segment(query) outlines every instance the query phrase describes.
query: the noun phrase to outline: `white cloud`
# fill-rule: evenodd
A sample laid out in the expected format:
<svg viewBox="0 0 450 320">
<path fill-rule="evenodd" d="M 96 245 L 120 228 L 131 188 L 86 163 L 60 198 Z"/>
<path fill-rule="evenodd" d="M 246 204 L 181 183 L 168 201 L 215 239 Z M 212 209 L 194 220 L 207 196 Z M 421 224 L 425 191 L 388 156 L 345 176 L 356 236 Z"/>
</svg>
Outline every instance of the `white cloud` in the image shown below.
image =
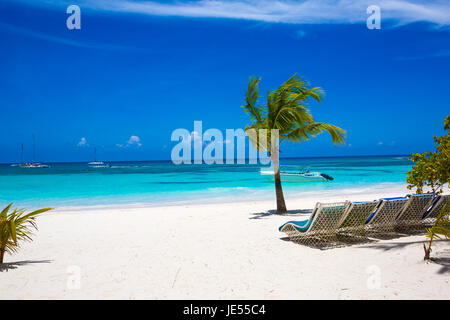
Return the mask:
<svg viewBox="0 0 450 320">
<path fill-rule="evenodd" d="M 141 140 L 138 136 L 132 135 L 129 139 L 127 143 L 127 145 L 135 145 L 139 147 L 142 146 L 141 141 Z"/>
<path fill-rule="evenodd" d="M 384 145 L 384 143 L 382 142 L 378 142 L 379 147 L 380 146 Z"/>
<path fill-rule="evenodd" d="M 139 137 L 135 135 L 130 136 L 130 137 L 126 143 L 122 144 L 116 144 L 117 147 L 122 148 L 130 147 L 132 146 L 141 147 L 142 145 L 140 137 Z"/>
<path fill-rule="evenodd" d="M 77 144 L 78 147 L 84 147 L 89 146 L 85 137 L 84 138 L 83 136 Z"/>
<path fill-rule="evenodd" d="M 145 14 L 155 16 L 166 16 L 200 18 L 221 18 L 251 20 L 256 21 L 302 24 L 335 23 L 364 23 L 368 17 L 366 10 L 370 5 L 378 5 L 381 9 L 382 24 L 384 19 L 392 19 L 400 24 L 404 24 L 419 21 L 424 21 L 446 26 L 450 25 L 450 2 L 446 0 L 324 0 L 222 0 L 172 1 L 168 3 L 142 0 L 78 0 L 77 4 L 82 8 L 87 8 L 104 11 Z M 41 5 L 66 6 L 72 3 L 72 0 L 61 0 L 56 2 L 28 0 L 19 0 L 34 5 Z"/>
<path fill-rule="evenodd" d="M 172 16 L 202 18 L 220 18 L 239 19 L 272 22 L 293 23 L 297 24 L 304 23 L 350 23 L 365 22 L 368 16 L 366 10 L 368 6 L 375 4 L 381 8 L 382 19 L 393 19 L 402 24 L 420 21 L 426 21 L 442 25 L 450 25 L 450 2 L 445 0 L 434 0 L 430 1 L 420 0 L 381 0 L 377 1 L 369 0 L 301 0 L 297 1 L 291 0 L 216 0 L 180 1 L 168 3 L 162 3 L 154 1 L 121 0 L 101 0 L 93 1 L 85 0 L 80 3 L 94 9 L 118 12 L 137 13 L 158 16 Z"/>
</svg>

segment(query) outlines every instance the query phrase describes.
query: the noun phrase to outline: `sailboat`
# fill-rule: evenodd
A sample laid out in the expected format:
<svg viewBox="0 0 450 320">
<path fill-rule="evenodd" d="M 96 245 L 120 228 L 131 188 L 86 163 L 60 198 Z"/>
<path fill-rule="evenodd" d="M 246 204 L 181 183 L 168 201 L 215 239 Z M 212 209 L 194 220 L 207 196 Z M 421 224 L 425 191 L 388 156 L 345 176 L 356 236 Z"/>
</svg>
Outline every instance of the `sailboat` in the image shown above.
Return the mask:
<svg viewBox="0 0 450 320">
<path fill-rule="evenodd" d="M 94 148 L 94 160 L 93 162 L 89 162 L 88 165 L 91 167 L 98 168 L 107 167 L 104 162 L 100 161 L 97 161 L 96 152 L 97 154 L 96 148 Z"/>
<path fill-rule="evenodd" d="M 35 161 L 36 156 L 35 145 L 35 137 L 33 134 L 33 162 L 29 163 L 24 163 L 23 161 L 23 157 L 24 147 L 22 143 L 21 156 L 21 163 L 19 166 L 22 168 L 49 168 L 49 166 L 45 164 L 39 163 Z"/>
</svg>

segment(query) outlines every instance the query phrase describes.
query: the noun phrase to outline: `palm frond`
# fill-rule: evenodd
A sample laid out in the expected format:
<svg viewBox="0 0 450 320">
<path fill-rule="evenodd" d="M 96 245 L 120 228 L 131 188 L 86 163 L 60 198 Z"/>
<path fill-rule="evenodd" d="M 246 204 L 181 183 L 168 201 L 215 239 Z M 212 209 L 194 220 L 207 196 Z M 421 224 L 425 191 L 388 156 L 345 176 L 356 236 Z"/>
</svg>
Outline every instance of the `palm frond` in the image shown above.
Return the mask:
<svg viewBox="0 0 450 320">
<path fill-rule="evenodd" d="M 298 75 L 299 74 L 295 74 L 292 76 L 284 83 L 277 89 L 280 90 L 286 90 L 290 93 L 302 93 L 308 90 L 308 84 L 306 80 Z"/>
<path fill-rule="evenodd" d="M 328 132 L 331 136 L 334 144 L 344 144 L 346 139 L 346 130 L 343 129 L 331 124 L 327 123 L 314 123 L 318 126 L 318 130 L 320 130 L 320 133 L 324 131 Z"/>
<path fill-rule="evenodd" d="M 11 212 L 12 203 L 0 212 L 0 263 L 2 263 L 5 252 L 7 252 L 11 254 L 17 252 L 21 241 L 32 241 L 32 230 L 37 228 L 35 221 L 34 221 L 37 216 L 52 209 L 50 208 L 40 209 L 27 214 L 25 209 L 15 209 Z"/>
<path fill-rule="evenodd" d="M 324 131 L 328 132 L 331 136 L 334 144 L 341 144 L 345 143 L 346 131 L 336 126 L 326 123 L 322 123 L 315 122 L 302 126 L 301 126 L 294 130 L 285 137 L 292 142 L 301 142 L 309 140 L 314 137 L 324 132 Z"/>
<path fill-rule="evenodd" d="M 303 94 L 305 102 L 307 98 L 310 97 L 314 99 L 318 102 L 322 102 L 323 99 L 325 94 L 322 88 L 318 87 L 317 87 L 306 90 Z"/>
<path fill-rule="evenodd" d="M 257 105 L 259 97 L 259 83 L 261 79 L 252 76 L 250 77 L 248 87 L 245 96 L 245 105 L 242 107 L 249 116 L 252 122 L 252 123 L 257 122 L 262 120 L 263 116 L 263 108 Z"/>
<path fill-rule="evenodd" d="M 1 211 L 0 216 L 1 217 L 5 217 L 5 219 L 8 212 L 13 204 L 14 203 L 11 203 Z"/>
</svg>

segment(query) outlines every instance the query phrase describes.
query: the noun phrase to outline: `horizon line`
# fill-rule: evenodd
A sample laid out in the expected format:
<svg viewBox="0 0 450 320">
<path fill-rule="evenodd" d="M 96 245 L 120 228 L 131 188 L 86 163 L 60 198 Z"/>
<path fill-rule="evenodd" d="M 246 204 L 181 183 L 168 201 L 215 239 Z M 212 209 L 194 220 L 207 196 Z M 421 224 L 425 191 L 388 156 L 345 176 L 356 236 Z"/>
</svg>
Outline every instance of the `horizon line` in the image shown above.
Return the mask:
<svg viewBox="0 0 450 320">
<path fill-rule="evenodd" d="M 369 155 L 365 154 L 363 155 L 359 155 L 337 156 L 320 156 L 298 157 L 280 157 L 280 160 L 297 159 L 310 159 L 333 158 L 346 158 L 369 157 L 408 157 L 412 155 L 408 154 L 397 154 L 375 155 Z M 119 163 L 134 162 L 138 163 L 153 162 L 174 162 L 170 159 L 160 159 L 156 160 L 101 160 L 102 162 L 111 163 Z M 52 164 L 82 164 L 91 162 L 91 160 L 87 160 L 85 161 L 59 161 L 51 162 L 53 161 L 45 162 L 37 162 L 35 163 Z M 231 159 L 223 158 L 223 161 L 230 160 L 236 161 L 241 160 L 256 160 L 252 158 L 248 158 L 242 159 L 243 158 L 236 159 L 238 158 Z M 0 162 L 0 165 L 6 165 L 19 164 L 18 162 Z M 202 160 L 202 164 L 206 164 L 203 162 Z M 194 162 L 192 165 L 196 165 Z M 223 165 L 227 165 L 225 162 Z M 194 161 L 194 159 L 191 160 Z"/>
</svg>

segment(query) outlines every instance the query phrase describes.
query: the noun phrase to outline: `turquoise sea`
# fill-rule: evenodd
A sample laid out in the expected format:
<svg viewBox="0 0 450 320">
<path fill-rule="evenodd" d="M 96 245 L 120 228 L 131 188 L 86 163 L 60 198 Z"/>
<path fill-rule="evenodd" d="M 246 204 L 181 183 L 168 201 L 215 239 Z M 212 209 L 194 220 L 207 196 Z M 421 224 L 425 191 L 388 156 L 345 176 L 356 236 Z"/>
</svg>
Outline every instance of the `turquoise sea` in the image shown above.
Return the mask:
<svg viewBox="0 0 450 320">
<path fill-rule="evenodd" d="M 261 165 L 175 165 L 168 161 L 156 162 L 109 162 L 106 168 L 93 168 L 84 163 L 60 163 L 50 164 L 50 168 L 23 168 L 0 164 L 0 207 L 14 201 L 19 206 L 49 206 L 53 207 L 142 203 L 148 205 L 155 205 L 180 203 L 269 199 L 274 198 L 274 185 L 269 176 L 260 175 Z M 412 166 L 407 156 L 365 157 L 315 158 L 281 159 L 282 170 L 295 172 L 307 167 L 311 171 L 318 171 L 334 177 L 334 181 L 324 182 L 288 182 L 282 184 L 287 197 L 299 192 L 327 192 L 340 189 L 367 188 L 405 184 L 406 173 Z"/>
</svg>

